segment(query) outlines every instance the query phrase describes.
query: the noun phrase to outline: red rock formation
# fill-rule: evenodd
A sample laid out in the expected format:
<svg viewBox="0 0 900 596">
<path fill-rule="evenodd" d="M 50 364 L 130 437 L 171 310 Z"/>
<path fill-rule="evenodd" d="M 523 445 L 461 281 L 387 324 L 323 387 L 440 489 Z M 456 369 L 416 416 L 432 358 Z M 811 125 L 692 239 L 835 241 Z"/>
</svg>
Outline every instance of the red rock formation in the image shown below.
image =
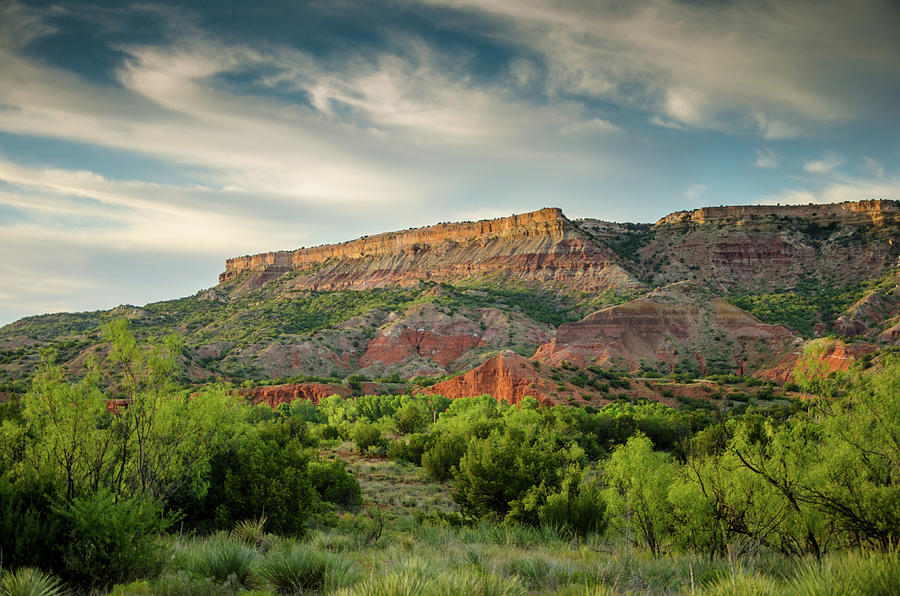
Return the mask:
<svg viewBox="0 0 900 596">
<path fill-rule="evenodd" d="M 451 224 L 447 223 L 405 231 L 387 233 L 338 244 L 240 257 L 226 261 L 226 271 L 220 275 L 220 282 L 226 282 L 251 272 L 250 285 L 257 286 L 288 271 L 309 272 L 295 279 L 296 288 L 317 290 L 364 289 L 376 287 L 413 285 L 422 281 L 453 281 L 490 274 L 551 284 L 556 282 L 568 289 L 605 289 L 611 287 L 640 287 L 639 283 L 614 262 L 614 256 L 606 247 L 594 245 L 557 209 L 544 209 L 530 213 L 492 220 Z"/>
<path fill-rule="evenodd" d="M 568 361 L 582 367 L 614 360 L 626 364 L 634 372 L 644 363 L 654 365 L 661 363 L 672 369 L 676 357 L 684 358 L 691 353 L 704 367 L 710 355 L 742 362 L 749 356 L 759 356 L 760 342 L 776 355 L 782 353 L 794 343 L 795 336 L 784 326 L 764 324 L 750 314 L 685 281 L 655 291 L 639 299 L 598 311 L 580 321 L 560 326 L 554 339 L 538 349 L 534 359 L 552 364 Z M 724 338 L 731 339 L 731 348 L 725 343 Z"/>
<path fill-rule="evenodd" d="M 297 399 L 305 399 L 317 404 L 321 399 L 334 395 L 340 395 L 346 397 L 350 391 L 342 385 L 317 383 L 303 383 L 301 384 L 294 384 L 267 386 L 239 390 L 238 394 L 247 397 L 250 402 L 255 405 L 262 403 L 274 408 L 283 403 L 290 403 Z"/>
<path fill-rule="evenodd" d="M 476 368 L 462 375 L 421 390 L 422 393 L 439 394 L 453 399 L 478 396 L 488 394 L 499 400 L 518 405 L 525 396 L 533 397 L 543 404 L 549 405 L 566 402 L 570 399 L 580 401 L 581 390 L 565 382 L 561 391 L 557 382 L 546 377 L 536 369 L 534 363 L 513 351 L 504 351 Z M 601 406 L 610 402 L 604 398 L 590 401 L 594 406 Z"/>
<path fill-rule="evenodd" d="M 864 354 L 874 352 L 876 348 L 873 344 L 861 343 L 848 344 L 840 340 L 814 340 L 818 341 L 827 341 L 826 348 L 819 356 L 818 361 L 825 366 L 821 369 L 826 375 L 835 372 L 848 370 L 853 362 Z M 804 349 L 798 349 L 782 357 L 775 366 L 758 372 L 755 376 L 782 384 L 794 380 L 794 369 Z"/>
<path fill-rule="evenodd" d="M 404 362 L 414 357 L 419 356 L 433 360 L 441 365 L 446 366 L 472 348 L 484 344 L 478 337 L 468 334 L 445 335 L 421 329 L 405 329 L 398 336 L 379 335 L 370 342 L 365 353 L 359 360 L 359 366 L 363 368 L 378 362 L 390 365 Z"/>
</svg>

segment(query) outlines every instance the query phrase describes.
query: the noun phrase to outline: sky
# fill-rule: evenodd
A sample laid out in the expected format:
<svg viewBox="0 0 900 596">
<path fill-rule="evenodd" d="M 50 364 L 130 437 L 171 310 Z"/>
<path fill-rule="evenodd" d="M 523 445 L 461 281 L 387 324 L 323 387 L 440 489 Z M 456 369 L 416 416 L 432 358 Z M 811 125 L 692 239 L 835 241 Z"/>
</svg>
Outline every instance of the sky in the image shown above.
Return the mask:
<svg viewBox="0 0 900 596">
<path fill-rule="evenodd" d="M 0 325 L 39 313 L 95 310 L 191 295 L 215 284 L 227 257 L 349 240 L 360 236 L 436 223 L 499 217 L 555 205 L 571 217 L 649 223 L 673 211 L 725 204 L 829 202 L 900 197 L 900 6 L 896 1 L 682 1 L 396 0 L 129 2 L 1 2 L 0 9 Z"/>
</svg>

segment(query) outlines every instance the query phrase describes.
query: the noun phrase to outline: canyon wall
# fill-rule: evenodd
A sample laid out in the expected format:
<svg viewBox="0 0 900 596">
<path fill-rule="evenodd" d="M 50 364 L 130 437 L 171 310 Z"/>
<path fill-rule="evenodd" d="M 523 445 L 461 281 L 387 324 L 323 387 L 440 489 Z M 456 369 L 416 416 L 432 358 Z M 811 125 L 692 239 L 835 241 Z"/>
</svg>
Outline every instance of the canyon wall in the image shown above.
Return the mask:
<svg viewBox="0 0 900 596">
<path fill-rule="evenodd" d="M 421 281 L 454 281 L 494 274 L 505 280 L 510 277 L 573 289 L 605 289 L 611 287 L 639 288 L 639 283 L 614 261 L 614 254 L 604 246 L 592 243 L 558 209 L 548 208 L 533 212 L 499 219 L 438 225 L 362 238 L 344 243 L 240 257 L 228 260 L 219 282 L 228 282 L 250 272 L 250 283 L 257 287 L 286 272 L 294 271 L 301 273 L 294 282 L 296 288 L 316 290 L 364 289 L 376 287 L 413 285 Z"/>
<path fill-rule="evenodd" d="M 770 217 L 799 218 L 820 225 L 826 225 L 832 222 L 853 225 L 883 225 L 887 223 L 896 223 L 900 214 L 900 202 L 889 200 L 865 200 L 865 201 L 824 204 L 796 205 L 761 205 L 706 207 L 690 211 L 680 211 L 667 215 L 656 222 L 656 226 L 689 223 L 701 224 L 731 222 L 739 220 Z"/>
</svg>

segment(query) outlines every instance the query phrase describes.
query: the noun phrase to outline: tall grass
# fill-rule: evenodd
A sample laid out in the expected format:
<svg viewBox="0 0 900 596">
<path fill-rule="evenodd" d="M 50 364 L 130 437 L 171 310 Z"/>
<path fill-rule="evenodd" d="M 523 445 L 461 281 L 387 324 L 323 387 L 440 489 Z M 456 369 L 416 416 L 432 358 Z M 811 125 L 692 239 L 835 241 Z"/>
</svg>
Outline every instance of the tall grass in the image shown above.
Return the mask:
<svg viewBox="0 0 900 596">
<path fill-rule="evenodd" d="M 797 596 L 828 596 L 833 595 L 886 596 L 900 594 L 900 553 L 895 548 L 883 553 L 864 551 L 849 552 L 828 556 L 820 562 L 810 561 L 802 565 L 795 576 L 787 584 L 788 591 Z"/>
</svg>

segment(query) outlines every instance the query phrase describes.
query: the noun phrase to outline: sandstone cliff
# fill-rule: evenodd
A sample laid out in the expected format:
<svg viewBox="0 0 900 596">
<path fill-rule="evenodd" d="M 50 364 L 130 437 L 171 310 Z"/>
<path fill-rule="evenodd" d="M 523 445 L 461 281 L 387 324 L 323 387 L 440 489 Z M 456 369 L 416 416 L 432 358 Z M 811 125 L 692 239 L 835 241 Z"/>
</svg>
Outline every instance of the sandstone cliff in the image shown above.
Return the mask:
<svg viewBox="0 0 900 596">
<path fill-rule="evenodd" d="M 489 275 L 538 283 L 570 290 L 603 290 L 611 287 L 634 288 L 641 285 L 614 261 L 615 256 L 608 248 L 593 244 L 557 209 L 542 210 L 500 219 L 450 224 L 446 223 L 411 230 L 381 234 L 344 243 L 240 257 L 226 261 L 226 271 L 219 276 L 220 284 L 248 275 L 246 282 L 255 288 L 287 272 L 296 272 L 295 288 L 317 290 L 364 289 L 379 287 L 413 285 L 421 281 L 454 282 Z"/>
<path fill-rule="evenodd" d="M 591 237 L 610 246 L 627 246 L 628 252 L 620 251 L 620 263 L 637 277 L 654 286 L 688 279 L 699 281 L 728 292 L 783 291 L 812 283 L 831 287 L 854 283 L 875 277 L 896 264 L 900 249 L 900 204 L 896 201 L 877 200 L 822 205 L 709 207 L 696 210 L 675 212 L 651 225 L 637 228 L 593 220 L 578 221 L 578 225 Z"/>
</svg>

